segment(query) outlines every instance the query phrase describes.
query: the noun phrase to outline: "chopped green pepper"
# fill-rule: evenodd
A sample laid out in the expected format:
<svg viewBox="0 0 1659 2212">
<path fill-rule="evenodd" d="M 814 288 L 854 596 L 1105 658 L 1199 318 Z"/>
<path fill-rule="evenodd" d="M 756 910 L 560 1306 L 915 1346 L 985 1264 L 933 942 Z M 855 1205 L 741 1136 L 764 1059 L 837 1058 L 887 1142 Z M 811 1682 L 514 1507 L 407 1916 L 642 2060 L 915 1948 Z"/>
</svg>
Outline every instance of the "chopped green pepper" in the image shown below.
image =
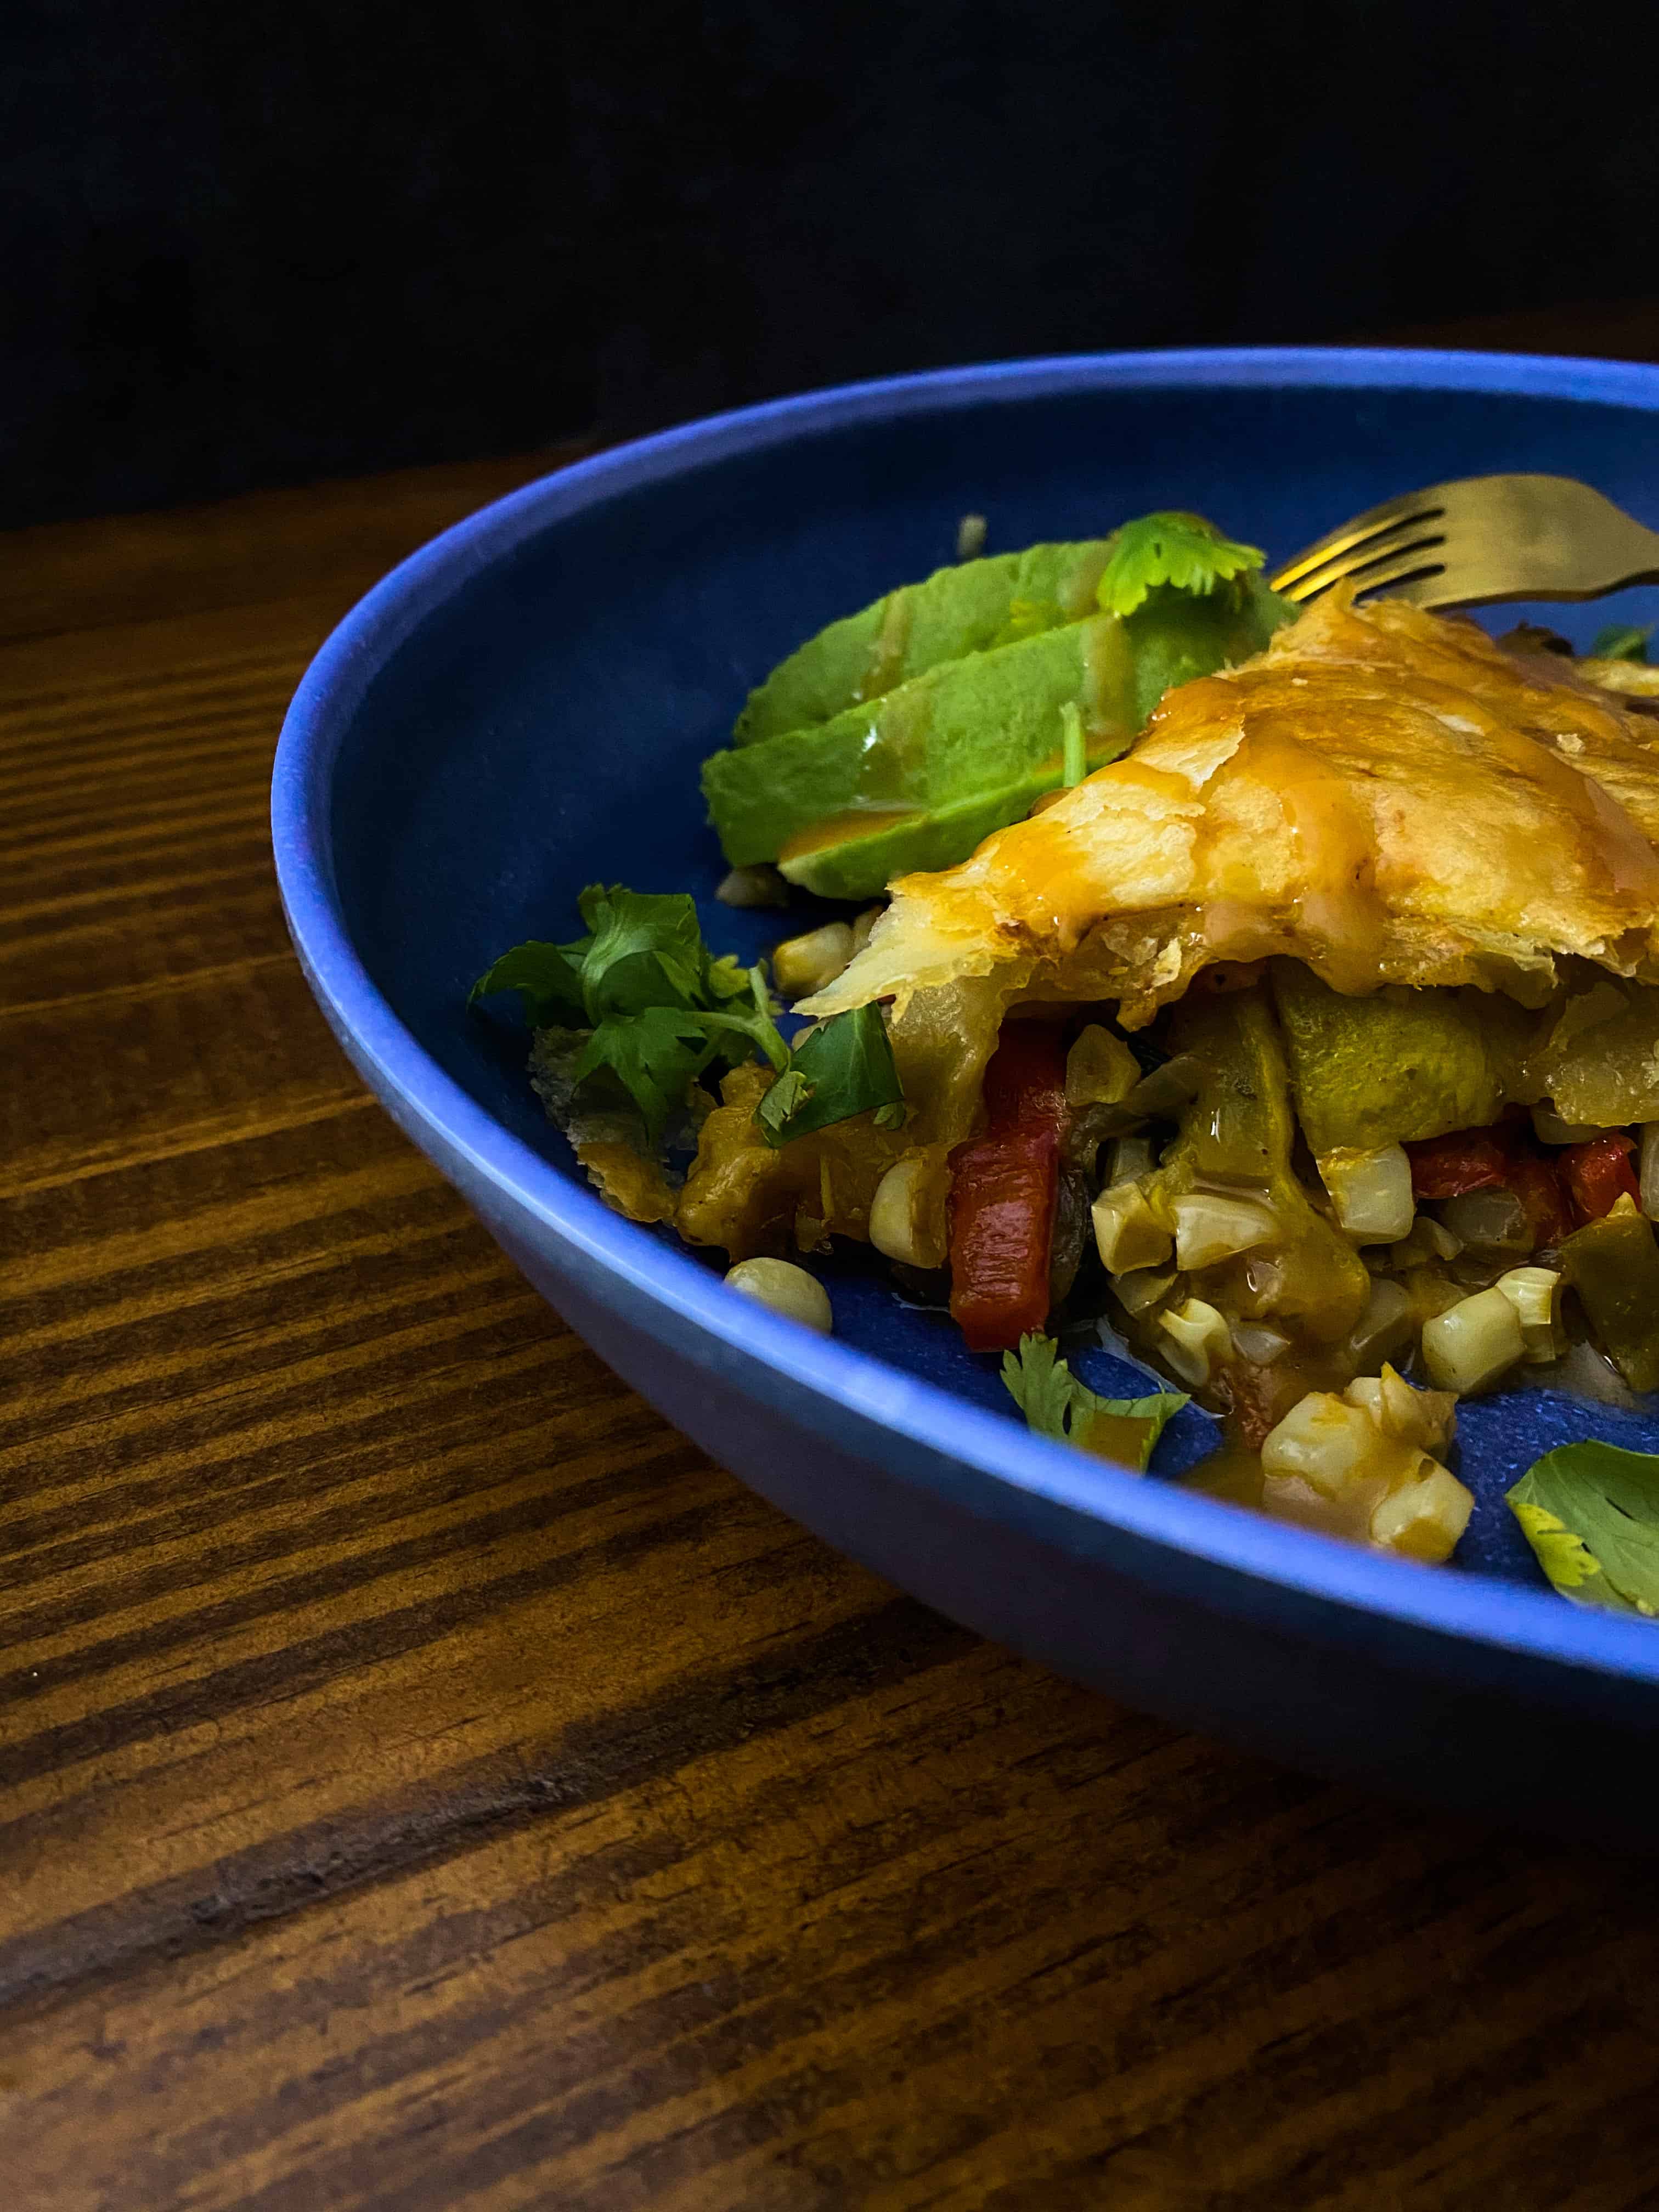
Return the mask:
<svg viewBox="0 0 1659 2212">
<path fill-rule="evenodd" d="M 1316 1157 L 1348 1148 L 1364 1152 L 1492 1123 L 1521 1089 L 1520 1066 L 1535 1018 L 1505 999 L 1470 989 L 1388 988 L 1364 998 L 1343 996 L 1295 960 L 1277 959 L 1269 969 L 1273 993 L 1285 1034 L 1301 1126 Z"/>
<path fill-rule="evenodd" d="M 1265 1250 L 1223 1264 L 1235 1278 L 1229 1293 L 1238 1311 L 1254 1318 L 1273 1313 L 1301 1315 L 1311 1335 L 1328 1342 L 1341 1339 L 1356 1325 L 1370 1296 L 1370 1278 L 1354 1247 L 1314 1209 L 1291 1164 L 1295 1131 L 1285 1051 L 1267 991 L 1261 988 L 1223 995 L 1190 995 L 1176 1008 L 1169 1040 L 1173 1052 L 1198 1069 L 1200 1089 L 1182 1115 L 1179 1133 L 1149 1186 L 1154 1206 L 1166 1208 L 1199 1188 L 1244 1187 L 1266 1197 L 1277 1232 Z"/>
<path fill-rule="evenodd" d="M 1573 1232 L 1561 1245 L 1562 1265 L 1602 1344 L 1633 1390 L 1644 1391 L 1659 1388 L 1659 1252 L 1651 1225 L 1626 1196 L 1607 1216 Z"/>
<path fill-rule="evenodd" d="M 1613 1127 L 1659 1118 L 1659 991 L 1650 986 L 1601 975 L 1568 998 L 1528 1066 L 1538 1097 L 1548 1096 L 1564 1121 L 1589 1127 Z"/>
</svg>

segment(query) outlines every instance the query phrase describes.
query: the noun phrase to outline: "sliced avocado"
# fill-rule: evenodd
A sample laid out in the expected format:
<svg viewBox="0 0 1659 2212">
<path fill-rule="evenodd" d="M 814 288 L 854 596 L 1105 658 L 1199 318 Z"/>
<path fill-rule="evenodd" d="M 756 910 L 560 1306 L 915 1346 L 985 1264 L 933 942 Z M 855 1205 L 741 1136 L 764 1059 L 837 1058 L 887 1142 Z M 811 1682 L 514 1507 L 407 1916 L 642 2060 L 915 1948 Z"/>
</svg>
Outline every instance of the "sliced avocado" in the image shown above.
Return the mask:
<svg viewBox="0 0 1659 2212">
<path fill-rule="evenodd" d="M 1133 703 L 1138 732 L 1169 690 L 1227 666 L 1237 665 L 1264 650 L 1276 631 L 1295 619 L 1301 609 L 1273 592 L 1257 574 L 1250 574 L 1203 595 L 1166 585 L 1155 586 L 1138 609 L 1123 618 L 1133 659 Z"/>
<path fill-rule="evenodd" d="M 1301 1125 L 1316 1157 L 1346 1147 L 1365 1151 L 1491 1124 L 1522 1089 L 1522 1065 L 1536 1020 L 1505 998 L 1474 989 L 1388 988 L 1364 998 L 1344 996 L 1294 960 L 1276 959 L 1269 976 L 1287 1048 Z"/>
<path fill-rule="evenodd" d="M 1066 708 L 1080 714 L 1090 759 L 1097 764 L 1124 750 L 1133 737 L 1132 664 L 1125 626 L 1119 617 L 1098 614 L 1024 640 L 944 663 L 869 703 L 849 709 L 816 730 L 799 730 L 715 754 L 703 766 L 703 789 L 726 857 L 734 866 L 775 860 L 797 881 L 799 860 L 835 844 L 868 841 L 875 830 L 895 836 L 900 816 L 933 815 L 1032 781 L 1031 795 L 1060 782 Z"/>
<path fill-rule="evenodd" d="M 832 899 L 858 900 L 877 896 L 900 874 L 951 866 L 995 830 L 1022 818 L 1042 792 L 1056 787 L 1059 771 L 1049 769 L 939 810 L 892 817 L 873 816 L 872 828 L 840 836 L 813 849 L 801 851 L 779 864 L 788 879 L 816 895 Z"/>
<path fill-rule="evenodd" d="M 1047 545 L 943 572 L 818 635 L 752 696 L 735 745 L 705 762 L 702 788 L 728 860 L 737 866 L 774 860 L 787 878 L 824 896 L 856 898 L 877 894 L 899 872 L 951 866 L 1060 782 L 1066 714 L 1080 715 L 1090 770 L 1121 755 L 1169 688 L 1253 657 L 1297 611 L 1250 574 L 1201 590 L 1155 583 L 1127 616 L 1087 611 L 1115 539 Z M 805 714 L 826 717 L 809 725 L 789 720 Z M 854 703 L 827 710 L 850 690 Z"/>
<path fill-rule="evenodd" d="M 850 708 L 866 704 L 943 663 L 1094 612 L 1096 588 L 1109 552 L 1109 539 L 1050 544 L 942 568 L 921 582 L 901 586 L 859 612 L 827 626 L 787 659 L 750 694 L 733 732 L 738 747 L 829 722 Z"/>
</svg>

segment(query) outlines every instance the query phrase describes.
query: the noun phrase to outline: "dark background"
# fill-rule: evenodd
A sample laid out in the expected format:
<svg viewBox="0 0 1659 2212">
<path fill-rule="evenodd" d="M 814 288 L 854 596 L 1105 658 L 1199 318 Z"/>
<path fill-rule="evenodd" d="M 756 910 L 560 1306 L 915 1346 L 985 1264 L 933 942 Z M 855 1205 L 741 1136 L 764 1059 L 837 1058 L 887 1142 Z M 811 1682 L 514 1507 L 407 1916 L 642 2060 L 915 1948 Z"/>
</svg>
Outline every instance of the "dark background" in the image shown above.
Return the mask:
<svg viewBox="0 0 1659 2212">
<path fill-rule="evenodd" d="M 9 0 L 0 31 L 0 261 L 8 312 L 0 375 L 0 523 L 157 504 L 410 462 L 514 451 L 588 430 L 615 435 L 799 387 L 939 363 L 1053 350 L 1398 335 L 1413 325 L 1589 301 L 1589 325 L 1649 295 L 1659 170 L 1650 64 L 1619 14 L 1507 0 L 1280 0 L 1272 7 L 1109 0 L 1064 9 L 996 0 L 613 0 L 613 5 L 313 0 Z"/>
</svg>

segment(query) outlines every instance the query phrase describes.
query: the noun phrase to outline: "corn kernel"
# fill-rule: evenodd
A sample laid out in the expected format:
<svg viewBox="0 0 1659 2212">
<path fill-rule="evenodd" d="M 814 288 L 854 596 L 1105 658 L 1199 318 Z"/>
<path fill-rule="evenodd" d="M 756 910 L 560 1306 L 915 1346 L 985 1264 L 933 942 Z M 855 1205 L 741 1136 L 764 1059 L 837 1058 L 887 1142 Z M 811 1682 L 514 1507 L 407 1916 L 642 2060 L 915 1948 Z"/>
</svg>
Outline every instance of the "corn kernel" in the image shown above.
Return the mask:
<svg viewBox="0 0 1659 2212">
<path fill-rule="evenodd" d="M 1524 1348 L 1521 1322 L 1514 1304 L 1501 1289 L 1493 1287 L 1462 1300 L 1425 1324 L 1421 1340 L 1425 1363 L 1432 1381 L 1439 1387 L 1468 1396 L 1489 1389 L 1522 1358 Z"/>
<path fill-rule="evenodd" d="M 1492 1286 L 1508 1297 L 1521 1324 L 1524 1356 L 1529 1364 L 1546 1364 L 1561 1356 L 1566 1347 L 1566 1336 L 1559 1322 L 1559 1308 L 1562 1277 L 1558 1272 L 1540 1267 L 1522 1267 L 1508 1271 Z"/>
<path fill-rule="evenodd" d="M 1168 1363 L 1182 1379 L 1197 1388 L 1208 1384 L 1216 1368 L 1226 1362 L 1231 1352 L 1231 1331 L 1224 1316 L 1216 1308 L 1196 1297 L 1189 1297 L 1178 1308 L 1160 1316 L 1158 1325 L 1164 1339 L 1160 1347 Z"/>
<path fill-rule="evenodd" d="M 1404 1238 L 1412 1229 L 1415 1211 L 1410 1160 L 1401 1145 L 1394 1144 L 1373 1150 L 1340 1149 L 1323 1155 L 1316 1164 L 1342 1229 L 1360 1243 L 1390 1243 Z"/>
<path fill-rule="evenodd" d="M 728 1271 L 724 1279 L 727 1286 L 773 1311 L 823 1334 L 830 1334 L 834 1323 L 830 1299 L 821 1283 L 806 1270 L 780 1259 L 759 1256 L 741 1261 Z"/>
<path fill-rule="evenodd" d="M 1095 1236 L 1102 1261 L 1109 1274 L 1117 1275 L 1144 1268 L 1159 1267 L 1170 1257 L 1174 1249 L 1174 1237 L 1157 1219 L 1142 1188 L 1133 1182 L 1107 1186 L 1094 1200 L 1091 1213 Z"/>
<path fill-rule="evenodd" d="M 779 944 L 773 953 L 773 971 L 778 991 L 788 1000 L 800 999 L 826 988 L 842 975 L 854 957 L 854 935 L 850 925 L 837 921 Z"/>
<path fill-rule="evenodd" d="M 1474 1506 L 1473 1494 L 1446 1468 L 1425 1453 L 1417 1476 L 1391 1491 L 1374 1510 L 1369 1527 L 1372 1543 L 1431 1565 L 1445 1561 L 1466 1529 Z"/>
<path fill-rule="evenodd" d="M 882 1176 L 872 1202 L 868 1224 L 870 1243 L 888 1259 L 924 1270 L 943 1267 L 946 1255 L 946 1200 L 949 1175 L 939 1157 L 919 1152 L 898 1162 Z"/>
</svg>

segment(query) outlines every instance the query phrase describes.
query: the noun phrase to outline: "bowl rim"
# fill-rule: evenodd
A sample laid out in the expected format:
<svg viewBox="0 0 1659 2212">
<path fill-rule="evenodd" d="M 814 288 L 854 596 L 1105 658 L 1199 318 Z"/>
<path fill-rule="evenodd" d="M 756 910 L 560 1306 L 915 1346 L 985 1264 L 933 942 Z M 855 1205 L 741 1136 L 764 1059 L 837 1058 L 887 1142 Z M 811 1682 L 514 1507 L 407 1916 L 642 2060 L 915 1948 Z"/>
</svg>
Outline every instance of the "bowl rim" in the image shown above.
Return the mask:
<svg viewBox="0 0 1659 2212">
<path fill-rule="evenodd" d="M 736 457 L 859 423 L 995 401 L 1169 387 L 1419 389 L 1530 395 L 1659 413 L 1659 367 L 1575 358 L 1415 349 L 1278 347 L 1201 349 L 1035 358 L 936 370 L 814 391 L 700 419 L 590 456 L 521 488 L 452 526 L 397 566 L 341 620 L 309 665 L 284 718 L 272 770 L 271 833 L 280 897 L 301 963 L 326 1013 L 374 1071 L 374 1086 L 573 1252 L 750 1360 L 781 1385 L 804 1388 L 997 1482 L 1022 1495 L 1256 1583 L 1392 1625 L 1598 1675 L 1659 1684 L 1659 1635 L 1644 1624 L 1575 1607 L 1554 1594 L 1393 1559 L 1173 1486 L 1121 1473 L 836 1340 L 819 1337 L 727 1291 L 711 1269 L 617 1214 L 495 1120 L 428 1054 L 370 978 L 350 939 L 335 879 L 331 833 L 334 769 L 351 722 L 373 679 L 430 614 L 526 539 L 611 498 Z"/>
</svg>

